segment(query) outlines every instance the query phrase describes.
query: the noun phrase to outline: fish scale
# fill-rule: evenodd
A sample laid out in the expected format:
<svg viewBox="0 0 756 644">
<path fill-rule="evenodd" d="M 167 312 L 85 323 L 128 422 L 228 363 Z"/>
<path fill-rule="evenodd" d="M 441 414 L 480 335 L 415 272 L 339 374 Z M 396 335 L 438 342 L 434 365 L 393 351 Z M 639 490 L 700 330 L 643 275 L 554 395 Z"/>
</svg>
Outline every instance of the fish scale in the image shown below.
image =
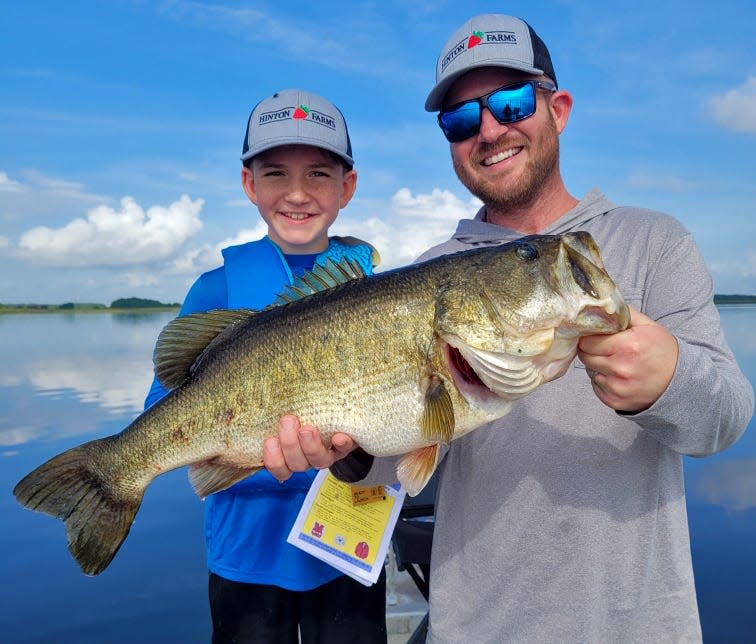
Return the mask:
<svg viewBox="0 0 756 644">
<path fill-rule="evenodd" d="M 221 490 L 261 469 L 264 438 L 274 434 L 280 416 L 288 412 L 319 428 L 326 444 L 335 431 L 347 432 L 363 450 L 377 456 L 401 455 L 396 476 L 408 493 L 417 495 L 436 468 L 441 446 L 508 412 L 515 400 L 564 373 L 574 357 L 580 335 L 621 332 L 629 324 L 629 310 L 604 267 L 599 251 L 589 234 L 580 232 L 553 236 L 529 236 L 509 244 L 466 251 L 368 277 L 351 261 L 317 267 L 283 292 L 275 305 L 260 311 L 213 311 L 176 318 L 160 334 L 154 356 L 157 376 L 170 393 L 136 419 L 120 433 L 70 449 L 30 472 L 13 489 L 18 501 L 29 508 L 56 516 L 66 523 L 70 551 L 86 574 L 98 574 L 109 564 L 128 533 L 147 486 L 157 475 L 187 464 L 195 491 L 203 497 Z"/>
</svg>

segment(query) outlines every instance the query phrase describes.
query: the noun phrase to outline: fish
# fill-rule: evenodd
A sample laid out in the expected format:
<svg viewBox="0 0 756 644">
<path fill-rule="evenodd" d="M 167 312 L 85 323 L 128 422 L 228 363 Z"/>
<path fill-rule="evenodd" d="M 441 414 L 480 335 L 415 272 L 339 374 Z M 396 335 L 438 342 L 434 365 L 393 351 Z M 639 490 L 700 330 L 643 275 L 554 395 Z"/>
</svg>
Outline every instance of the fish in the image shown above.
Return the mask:
<svg viewBox="0 0 756 644">
<path fill-rule="evenodd" d="M 442 446 L 507 413 L 514 403 L 537 387 L 564 374 L 576 355 L 578 339 L 583 335 L 616 333 L 628 327 L 630 314 L 623 297 L 605 269 L 598 246 L 587 231 L 555 235 L 533 235 L 505 244 L 467 250 L 368 276 L 348 258 L 317 267 L 285 288 L 273 304 L 261 310 L 219 310 L 177 317 L 160 332 L 154 352 L 155 375 L 170 392 L 117 434 L 86 442 L 50 459 L 19 481 L 13 492 L 20 504 L 63 520 L 70 552 L 85 574 L 98 575 L 108 566 L 126 538 L 150 482 L 167 471 L 188 465 L 190 483 L 201 499 L 226 488 L 263 468 L 263 440 L 275 433 L 280 416 L 290 412 L 318 428 L 326 445 L 335 432 L 347 432 L 362 449 L 375 456 L 398 456 L 397 479 L 412 496 L 420 492 L 436 469 Z"/>
</svg>

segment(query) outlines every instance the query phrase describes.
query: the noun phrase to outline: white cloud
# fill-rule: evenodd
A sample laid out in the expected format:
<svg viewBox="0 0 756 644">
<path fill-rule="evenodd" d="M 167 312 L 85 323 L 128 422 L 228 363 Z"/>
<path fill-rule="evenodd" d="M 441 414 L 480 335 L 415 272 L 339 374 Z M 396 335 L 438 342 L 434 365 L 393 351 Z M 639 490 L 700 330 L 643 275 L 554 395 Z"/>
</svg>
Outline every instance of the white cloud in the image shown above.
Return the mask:
<svg viewBox="0 0 756 644">
<path fill-rule="evenodd" d="M 409 188 L 401 188 L 391 198 L 388 217 L 375 216 L 362 220 L 351 218 L 338 218 L 333 228 L 334 234 L 355 236 L 370 242 L 381 254 L 381 270 L 408 264 L 415 260 L 420 254 L 432 246 L 448 239 L 454 231 L 457 221 L 462 218 L 472 218 L 480 207 L 481 203 L 478 199 L 472 198 L 465 202 L 447 190 L 434 189 L 429 193 L 412 194 Z"/>
<path fill-rule="evenodd" d="M 9 247 L 10 243 L 7 237 L 0 235 L 0 250 L 4 249 Z"/>
<path fill-rule="evenodd" d="M 10 193 L 11 192 L 16 193 L 25 191 L 24 186 L 20 182 L 10 179 L 7 173 L 0 171 L 0 192 Z"/>
<path fill-rule="evenodd" d="M 87 192 L 81 183 L 66 180 L 47 176 L 36 170 L 28 169 L 23 172 L 26 183 L 22 186 L 25 192 L 30 191 L 58 199 L 62 198 L 76 201 L 80 201 L 93 203 L 109 201 L 107 197 Z"/>
<path fill-rule="evenodd" d="M 694 488 L 698 496 L 709 503 L 737 511 L 756 507 L 756 459 L 738 459 L 715 463 L 699 474 L 694 483 Z"/>
<path fill-rule="evenodd" d="M 342 42 L 322 30 L 313 31 L 309 26 L 299 28 L 289 17 L 279 18 L 265 11 L 250 7 L 235 7 L 204 2 L 171 3 L 170 17 L 174 19 L 188 19 L 200 23 L 204 28 L 217 29 L 252 42 L 260 41 L 296 59 L 312 60 L 314 56 L 331 66 L 338 67 L 348 66 L 351 61 Z"/>
<path fill-rule="evenodd" d="M 199 274 L 222 264 L 223 260 L 221 253 L 222 249 L 232 245 L 238 245 L 261 238 L 267 233 L 267 225 L 261 220 L 254 229 L 242 229 L 233 236 L 222 240 L 213 245 L 207 244 L 189 250 L 173 261 L 167 272 L 173 274 L 198 276 Z"/>
<path fill-rule="evenodd" d="M 401 188 L 392 197 L 388 204 L 370 202 L 369 206 L 361 206 L 358 201 L 350 209 L 351 215 L 341 214 L 330 232 L 334 235 L 351 235 L 370 242 L 381 254 L 380 271 L 410 263 L 428 248 L 449 238 L 453 232 L 459 219 L 473 217 L 482 204 L 476 197 L 464 202 L 448 190 L 434 189 L 429 193 L 413 194 L 409 188 Z M 268 232 L 266 225 L 261 219 L 254 228 L 240 229 L 237 233 L 214 244 L 208 244 L 188 250 L 171 262 L 168 274 L 196 276 L 222 263 L 221 249 L 231 245 L 240 244 L 260 238 Z M 386 211 L 388 215 L 374 216 L 355 215 L 361 209 Z"/>
<path fill-rule="evenodd" d="M 436 188 L 432 190 L 430 194 L 420 194 L 413 196 L 409 188 L 400 188 L 391 199 L 392 209 L 397 215 L 404 217 L 419 217 L 435 219 L 442 221 L 456 221 L 462 218 L 468 218 L 474 216 L 483 203 L 473 196 L 468 202 L 464 202 L 449 191 Z"/>
<path fill-rule="evenodd" d="M 712 97 L 709 105 L 712 116 L 716 122 L 726 129 L 739 132 L 756 133 L 756 77 L 750 76 L 742 85 L 723 94 Z"/>
<path fill-rule="evenodd" d="M 744 278 L 756 276 L 756 250 L 750 248 L 744 256 L 734 257 L 726 256 L 721 259 L 710 262 L 710 268 L 714 273 L 727 274 L 734 274 Z"/>
<path fill-rule="evenodd" d="M 130 197 L 123 197 L 119 211 L 103 204 L 89 211 L 86 219 L 77 218 L 61 228 L 36 227 L 23 234 L 19 242 L 19 249 L 23 258 L 32 263 L 55 266 L 118 266 L 143 264 L 170 258 L 188 239 L 203 227 L 199 215 L 204 203 L 202 199 L 192 200 L 185 194 L 167 207 L 155 205 L 145 210 Z"/>
<path fill-rule="evenodd" d="M 34 169 L 19 170 L 17 177 L 12 177 L 4 172 L 0 172 L 0 217 L 18 232 L 25 222 L 31 221 L 39 224 L 65 221 L 88 209 L 101 204 L 109 204 L 114 202 L 109 196 L 92 193 L 81 183 L 48 176 Z"/>
</svg>

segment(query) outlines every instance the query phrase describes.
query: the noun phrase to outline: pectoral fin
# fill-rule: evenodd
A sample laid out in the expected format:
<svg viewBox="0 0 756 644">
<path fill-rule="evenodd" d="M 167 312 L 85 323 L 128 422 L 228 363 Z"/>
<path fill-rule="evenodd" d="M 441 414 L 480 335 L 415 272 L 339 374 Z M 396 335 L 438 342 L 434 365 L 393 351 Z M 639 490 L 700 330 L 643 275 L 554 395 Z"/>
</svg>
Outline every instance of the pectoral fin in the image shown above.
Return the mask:
<svg viewBox="0 0 756 644">
<path fill-rule="evenodd" d="M 437 443 L 408 453 L 402 457 L 397 466 L 397 478 L 406 492 L 411 496 L 416 496 L 426 485 L 436 469 L 439 459 L 440 447 Z"/>
<path fill-rule="evenodd" d="M 444 382 L 438 375 L 432 374 L 428 379 L 428 384 L 425 394 L 425 404 L 421 421 L 421 429 L 423 437 L 429 441 L 449 443 L 454 435 L 455 425 L 454 413 L 452 401 Z"/>
</svg>

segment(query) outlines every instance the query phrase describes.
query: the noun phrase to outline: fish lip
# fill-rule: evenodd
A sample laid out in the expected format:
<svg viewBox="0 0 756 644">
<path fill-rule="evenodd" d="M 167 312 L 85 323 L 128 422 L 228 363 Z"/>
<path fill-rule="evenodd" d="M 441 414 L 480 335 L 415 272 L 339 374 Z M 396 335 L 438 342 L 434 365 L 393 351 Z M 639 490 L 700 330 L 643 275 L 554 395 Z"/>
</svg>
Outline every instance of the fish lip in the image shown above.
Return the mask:
<svg viewBox="0 0 756 644">
<path fill-rule="evenodd" d="M 625 330 L 629 326 L 630 314 L 628 306 L 619 293 L 615 291 L 606 302 L 601 302 L 585 306 L 579 312 L 574 321 L 565 325 L 579 330 L 591 329 L 592 334 L 610 334 Z"/>
</svg>

